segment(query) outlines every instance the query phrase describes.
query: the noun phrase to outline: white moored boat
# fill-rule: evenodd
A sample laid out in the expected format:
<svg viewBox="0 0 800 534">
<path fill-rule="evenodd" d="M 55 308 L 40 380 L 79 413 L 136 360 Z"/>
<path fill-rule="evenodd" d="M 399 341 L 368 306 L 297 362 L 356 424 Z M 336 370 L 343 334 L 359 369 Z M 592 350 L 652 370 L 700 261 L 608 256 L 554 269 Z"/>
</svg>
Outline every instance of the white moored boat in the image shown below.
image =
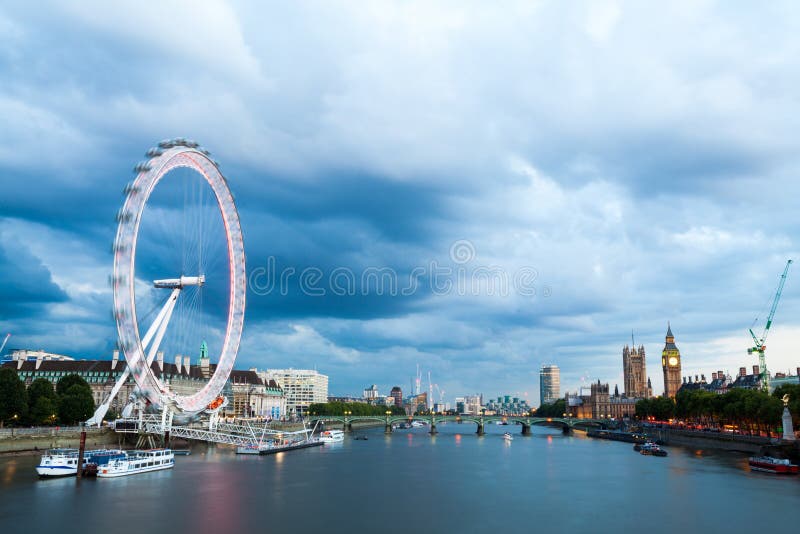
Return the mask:
<svg viewBox="0 0 800 534">
<path fill-rule="evenodd" d="M 513 436 L 509 433 L 504 433 L 503 435 L 503 439 L 508 442 L 513 441 Z"/>
<path fill-rule="evenodd" d="M 341 430 L 328 430 L 320 433 L 319 440 L 325 443 L 331 443 L 342 442 L 344 439 L 344 432 Z"/>
<path fill-rule="evenodd" d="M 169 449 L 151 449 L 153 450 L 133 451 L 122 457 L 111 460 L 105 465 L 98 468 L 97 476 L 101 478 L 107 478 L 124 476 L 160 470 L 174 468 L 174 453 Z"/>
<path fill-rule="evenodd" d="M 47 450 L 42 456 L 39 463 L 36 467 L 37 474 L 41 477 L 75 476 L 77 474 L 79 450 L 75 449 L 60 448 Z M 106 463 L 111 458 L 124 454 L 123 451 L 115 449 L 101 449 L 97 450 L 88 450 L 84 452 L 82 468 L 85 468 L 89 463 L 100 464 Z"/>
</svg>

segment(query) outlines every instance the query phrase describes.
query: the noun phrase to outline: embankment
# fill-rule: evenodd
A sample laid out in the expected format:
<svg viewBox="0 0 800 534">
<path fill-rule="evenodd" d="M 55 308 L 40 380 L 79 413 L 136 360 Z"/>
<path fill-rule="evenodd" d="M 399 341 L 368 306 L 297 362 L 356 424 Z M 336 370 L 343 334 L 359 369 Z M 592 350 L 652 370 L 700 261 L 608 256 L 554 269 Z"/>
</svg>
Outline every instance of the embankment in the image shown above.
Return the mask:
<svg viewBox="0 0 800 534">
<path fill-rule="evenodd" d="M 50 448 L 78 448 L 80 441 L 80 429 L 59 429 L 55 427 L 44 427 L 33 429 L 22 429 L 14 431 L 5 428 L 0 435 L 0 454 L 34 452 Z M 118 443 L 118 435 L 108 428 L 87 428 L 86 448 L 93 448 L 101 447 Z"/>
<path fill-rule="evenodd" d="M 651 438 L 659 440 L 668 445 L 675 445 L 698 449 L 717 449 L 752 454 L 768 454 L 797 460 L 800 455 L 800 449 L 797 443 L 778 442 L 766 437 L 737 435 L 733 434 L 696 431 L 668 428 L 649 428 L 645 430 Z"/>
</svg>

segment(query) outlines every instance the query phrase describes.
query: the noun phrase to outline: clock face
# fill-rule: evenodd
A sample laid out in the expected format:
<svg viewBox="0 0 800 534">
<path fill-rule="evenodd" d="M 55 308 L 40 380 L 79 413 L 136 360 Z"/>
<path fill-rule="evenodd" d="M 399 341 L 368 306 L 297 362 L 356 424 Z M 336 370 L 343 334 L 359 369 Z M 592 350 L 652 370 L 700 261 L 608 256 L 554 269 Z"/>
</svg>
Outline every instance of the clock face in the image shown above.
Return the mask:
<svg viewBox="0 0 800 534">
<path fill-rule="evenodd" d="M 677 358 L 673 356 L 669 358 L 669 365 L 671 366 L 675 366 L 679 363 L 678 362 Z"/>
</svg>

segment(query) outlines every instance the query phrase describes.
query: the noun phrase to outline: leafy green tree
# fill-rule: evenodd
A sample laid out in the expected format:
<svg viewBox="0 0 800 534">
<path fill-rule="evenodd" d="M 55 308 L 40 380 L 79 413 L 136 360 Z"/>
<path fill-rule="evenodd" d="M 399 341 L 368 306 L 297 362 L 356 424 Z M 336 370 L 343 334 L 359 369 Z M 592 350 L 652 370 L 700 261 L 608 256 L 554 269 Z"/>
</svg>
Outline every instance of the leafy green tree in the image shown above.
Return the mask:
<svg viewBox="0 0 800 534">
<path fill-rule="evenodd" d="M 638 419 L 643 420 L 653 415 L 652 403 L 651 399 L 642 399 L 636 402 L 635 409 L 635 414 Z"/>
<path fill-rule="evenodd" d="M 90 389 L 78 383 L 74 383 L 59 399 L 59 416 L 62 421 L 66 423 L 73 424 L 88 419 L 92 414 L 95 408 L 93 398 Z"/>
<path fill-rule="evenodd" d="M 57 397 L 52 383 L 48 380 L 44 378 L 36 378 L 28 388 L 28 401 L 29 407 L 28 422 L 35 424 L 52 424 L 56 422 L 57 406 Z"/>
<path fill-rule="evenodd" d="M 79 385 L 83 387 L 91 394 L 91 388 L 87 382 L 82 377 L 77 374 L 70 374 L 61 378 L 56 385 L 56 392 L 59 397 L 63 396 L 73 385 Z"/>
<path fill-rule="evenodd" d="M 28 407 L 28 400 L 25 385 L 19 378 L 15 369 L 9 368 L 2 368 L 0 371 L 0 427 L 1 429 L 6 421 L 18 422 L 27 415 Z"/>
<path fill-rule="evenodd" d="M 28 418 L 30 422 L 37 425 L 46 424 L 53 424 L 57 421 L 58 415 L 58 405 L 55 399 L 44 396 L 40 396 L 31 404 Z"/>
<path fill-rule="evenodd" d="M 544 404 L 537 408 L 534 414 L 537 417 L 562 417 L 565 412 L 566 414 L 566 403 L 565 399 L 558 399 L 552 403 Z"/>
</svg>

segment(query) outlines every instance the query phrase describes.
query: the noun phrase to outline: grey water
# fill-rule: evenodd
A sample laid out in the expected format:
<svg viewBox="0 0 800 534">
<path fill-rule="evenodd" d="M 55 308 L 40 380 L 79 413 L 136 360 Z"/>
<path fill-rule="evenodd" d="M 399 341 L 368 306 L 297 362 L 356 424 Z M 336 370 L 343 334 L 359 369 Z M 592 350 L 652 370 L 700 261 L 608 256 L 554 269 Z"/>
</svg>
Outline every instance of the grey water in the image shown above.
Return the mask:
<svg viewBox="0 0 800 534">
<path fill-rule="evenodd" d="M 0 532 L 108 533 L 349 532 L 485 532 L 492 528 L 502 532 L 758 532 L 762 534 L 799 529 L 800 479 L 749 472 L 745 454 L 669 447 L 667 459 L 636 454 L 630 444 L 591 439 L 579 432 L 566 436 L 555 429 L 534 428 L 534 436 L 520 436 L 520 426 L 487 426 L 488 435 L 476 437 L 474 424 L 444 424 L 434 438 L 423 428 L 399 430 L 386 437 L 381 428 L 355 432 L 369 437 L 365 442 L 347 437 L 343 443 L 267 456 L 237 456 L 229 447 L 194 445 L 192 456 L 178 457 L 172 470 L 112 479 L 37 479 L 34 469 L 39 457 L 0 457 Z M 514 440 L 507 444 L 501 437 L 506 429 L 514 433 Z"/>
</svg>

